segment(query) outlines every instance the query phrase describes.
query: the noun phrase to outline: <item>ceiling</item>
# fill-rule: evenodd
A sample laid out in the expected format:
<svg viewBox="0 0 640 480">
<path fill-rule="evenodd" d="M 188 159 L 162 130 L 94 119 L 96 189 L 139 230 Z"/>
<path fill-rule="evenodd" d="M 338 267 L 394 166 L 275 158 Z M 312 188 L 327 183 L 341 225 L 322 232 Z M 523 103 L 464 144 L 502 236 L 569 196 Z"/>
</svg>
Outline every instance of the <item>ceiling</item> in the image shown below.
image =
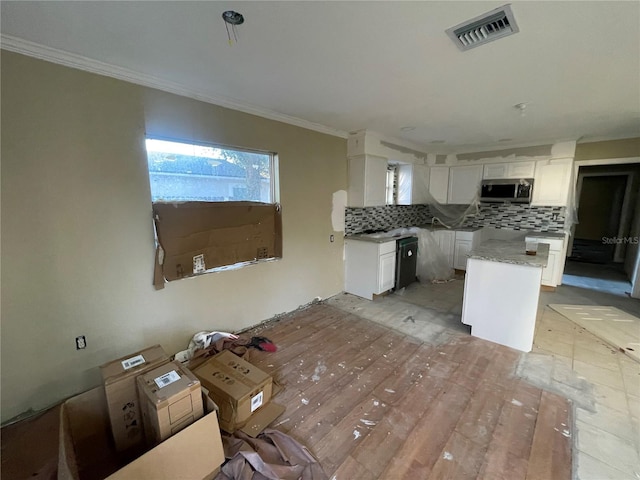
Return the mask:
<svg viewBox="0 0 640 480">
<path fill-rule="evenodd" d="M 56 2 L 1 1 L 1 28 L 3 48 L 141 83 L 253 113 L 342 136 L 364 128 L 427 152 L 465 152 L 569 140 L 589 141 L 640 136 L 640 2 L 512 1 L 512 10 L 521 32 L 462 53 L 445 33 L 446 29 L 501 6 L 502 2 L 468 1 L 378 1 L 186 2 L 122 1 Z M 237 40 L 229 43 L 221 12 L 232 9 L 244 14 L 245 22 L 236 28 Z M 524 115 L 513 105 L 527 103 Z"/>
</svg>

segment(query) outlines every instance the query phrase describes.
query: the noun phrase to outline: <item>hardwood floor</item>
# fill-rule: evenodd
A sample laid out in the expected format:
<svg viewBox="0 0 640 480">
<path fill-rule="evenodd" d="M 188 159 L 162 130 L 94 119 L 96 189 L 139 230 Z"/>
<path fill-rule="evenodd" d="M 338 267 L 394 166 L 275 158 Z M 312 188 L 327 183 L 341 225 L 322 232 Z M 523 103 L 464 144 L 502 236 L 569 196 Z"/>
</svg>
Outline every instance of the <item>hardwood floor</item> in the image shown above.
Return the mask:
<svg viewBox="0 0 640 480">
<path fill-rule="evenodd" d="M 516 351 L 472 337 L 463 331 L 451 331 L 440 344 L 427 343 L 331 305 L 321 303 L 261 325 L 242 335 L 264 335 L 277 343 L 278 351 L 271 353 L 252 350 L 248 360 L 272 374 L 283 388 L 274 399 L 287 409 L 271 426 L 296 438 L 317 457 L 331 480 L 416 479 L 567 480 L 571 478 L 570 406 L 566 399 L 542 390 L 515 376 L 519 355 Z M 56 409 L 40 417 L 2 430 L 2 478 L 55 478 L 57 447 Z M 23 443 L 35 435 L 43 446 L 35 456 Z"/>
<path fill-rule="evenodd" d="M 566 399 L 534 387 L 514 375 L 519 354 L 513 350 L 460 333 L 446 344 L 430 345 L 334 307 L 322 304 L 313 306 L 255 331 L 272 339 L 280 347 L 277 353 L 252 352 L 251 362 L 271 373 L 284 388 L 274 400 L 286 406 L 286 411 L 273 425 L 289 434 L 308 447 L 318 459 L 329 477 L 337 479 L 539 479 L 569 479 L 571 475 L 571 441 L 568 427 L 570 406 Z"/>
</svg>

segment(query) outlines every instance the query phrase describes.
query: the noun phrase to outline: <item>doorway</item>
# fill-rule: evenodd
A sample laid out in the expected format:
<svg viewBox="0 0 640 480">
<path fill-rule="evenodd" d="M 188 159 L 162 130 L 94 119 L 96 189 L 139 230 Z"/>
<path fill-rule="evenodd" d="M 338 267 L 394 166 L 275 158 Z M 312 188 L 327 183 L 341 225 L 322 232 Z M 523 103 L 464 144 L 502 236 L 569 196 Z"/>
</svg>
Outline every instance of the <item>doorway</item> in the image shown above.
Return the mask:
<svg viewBox="0 0 640 480">
<path fill-rule="evenodd" d="M 614 256 L 616 245 L 615 240 L 619 232 L 624 198 L 630 175 L 585 176 L 582 180 L 582 186 L 578 206 L 578 222 L 576 226 L 572 254 L 572 259 L 591 263 L 606 264 L 614 262 Z"/>
<path fill-rule="evenodd" d="M 638 245 L 633 242 L 637 222 L 636 218 L 640 213 L 638 190 L 640 185 L 640 164 L 580 166 L 576 186 L 576 207 L 577 221 L 573 229 L 571 253 L 566 262 L 564 284 L 603 291 L 620 295 L 628 295 L 632 290 L 632 279 L 635 273 L 634 267 L 638 251 Z"/>
</svg>

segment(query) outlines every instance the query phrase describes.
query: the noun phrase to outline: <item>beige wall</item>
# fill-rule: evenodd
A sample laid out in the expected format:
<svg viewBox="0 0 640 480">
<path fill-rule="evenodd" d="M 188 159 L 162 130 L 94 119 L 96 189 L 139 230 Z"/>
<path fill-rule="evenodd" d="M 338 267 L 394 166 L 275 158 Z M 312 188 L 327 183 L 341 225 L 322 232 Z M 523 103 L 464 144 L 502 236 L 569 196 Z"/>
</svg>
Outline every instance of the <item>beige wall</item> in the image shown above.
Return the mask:
<svg viewBox="0 0 640 480">
<path fill-rule="evenodd" d="M 576 145 L 575 160 L 578 161 L 584 160 L 607 159 L 619 158 L 640 157 L 640 137 L 618 140 L 594 142 L 590 143 L 580 143 Z"/>
<path fill-rule="evenodd" d="M 2 295 L 1 355 L 2 367 L 2 422 L 30 409 L 37 410 L 100 383 L 99 364 L 157 342 L 170 353 L 184 349 L 193 333 L 203 330 L 237 331 L 321 297 L 326 298 L 343 290 L 342 239 L 338 232 L 335 243 L 330 244 L 332 193 L 347 188 L 346 140 L 14 54 L 2 51 L 2 143 L 1 147 Z M 155 291 L 152 286 L 154 247 L 144 141 L 146 133 L 278 152 L 280 163 L 280 187 L 283 216 L 284 258 L 279 261 L 169 283 L 164 290 Z M 87 336 L 87 349 L 76 351 L 74 339 L 78 334 Z"/>
</svg>

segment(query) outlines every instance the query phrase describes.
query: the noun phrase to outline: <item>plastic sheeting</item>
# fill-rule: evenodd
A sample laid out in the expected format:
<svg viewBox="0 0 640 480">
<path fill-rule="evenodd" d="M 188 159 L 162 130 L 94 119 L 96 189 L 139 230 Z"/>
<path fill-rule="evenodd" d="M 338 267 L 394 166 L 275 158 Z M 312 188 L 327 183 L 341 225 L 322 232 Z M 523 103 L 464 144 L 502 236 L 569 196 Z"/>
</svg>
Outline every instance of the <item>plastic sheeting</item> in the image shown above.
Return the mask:
<svg viewBox="0 0 640 480">
<path fill-rule="evenodd" d="M 418 235 L 418 254 L 416 268 L 416 275 L 421 283 L 429 282 L 434 283 L 447 281 L 453 278 L 454 274 L 454 270 L 449 264 L 448 260 L 444 253 L 441 249 L 433 233 L 426 229 L 420 229 Z"/>
</svg>

